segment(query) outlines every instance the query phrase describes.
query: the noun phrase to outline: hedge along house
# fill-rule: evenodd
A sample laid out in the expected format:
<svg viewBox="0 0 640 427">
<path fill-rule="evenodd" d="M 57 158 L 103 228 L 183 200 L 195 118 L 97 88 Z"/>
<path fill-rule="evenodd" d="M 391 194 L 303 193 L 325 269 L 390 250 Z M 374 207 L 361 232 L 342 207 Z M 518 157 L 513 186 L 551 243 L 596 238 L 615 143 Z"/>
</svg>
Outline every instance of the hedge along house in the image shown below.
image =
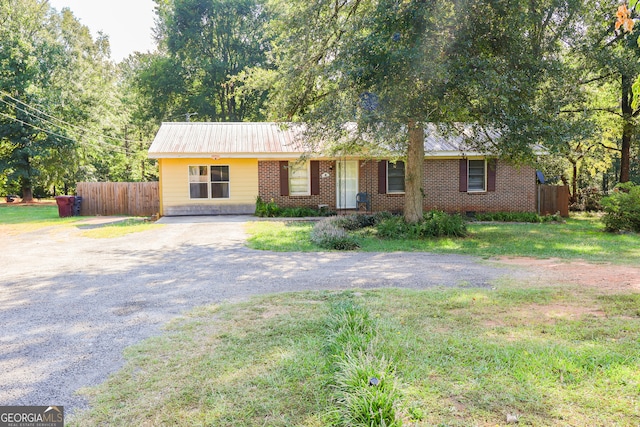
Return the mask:
<svg viewBox="0 0 640 427">
<path fill-rule="evenodd" d="M 404 162 L 385 159 L 365 159 L 354 157 L 339 157 L 308 156 L 301 141 L 302 133 L 299 127 L 284 127 L 276 123 L 187 123 L 163 123 L 149 150 L 149 157 L 158 159 L 160 180 L 160 214 L 166 216 L 232 214 L 250 214 L 254 212 L 257 197 L 277 203 L 281 207 L 325 207 L 330 210 L 364 210 L 402 212 L 404 204 Z M 536 212 L 536 170 L 530 165 L 513 166 L 504 161 L 489 158 L 481 153 L 465 150 L 462 138 L 442 137 L 430 127 L 425 130 L 424 191 L 424 208 L 463 213 L 501 211 Z"/>
</svg>

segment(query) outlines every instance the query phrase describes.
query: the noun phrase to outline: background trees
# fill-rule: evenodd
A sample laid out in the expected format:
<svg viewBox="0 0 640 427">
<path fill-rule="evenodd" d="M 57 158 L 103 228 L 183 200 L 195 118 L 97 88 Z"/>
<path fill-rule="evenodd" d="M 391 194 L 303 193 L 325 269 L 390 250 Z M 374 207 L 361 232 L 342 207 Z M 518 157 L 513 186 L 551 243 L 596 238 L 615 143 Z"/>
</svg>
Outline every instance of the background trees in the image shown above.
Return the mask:
<svg viewBox="0 0 640 427">
<path fill-rule="evenodd" d="M 264 98 L 250 93 L 239 91 L 240 82 L 232 80 L 248 66 L 265 66 L 268 42 L 265 38 L 264 29 L 268 15 L 260 2 L 255 0 L 156 0 L 158 17 L 156 30 L 160 51 L 158 55 L 149 55 L 142 59 L 137 77 L 138 88 L 149 98 L 150 114 L 157 120 L 178 120 L 188 118 L 187 113 L 197 113 L 197 120 L 210 121 L 229 121 L 260 120 L 265 117 L 261 110 Z"/>
<path fill-rule="evenodd" d="M 406 162 L 407 220 L 421 217 L 422 124 L 436 121 L 453 133 L 459 123 L 472 123 L 479 138 L 468 143 L 490 143 L 491 154 L 515 161 L 530 161 L 535 157 L 531 147 L 542 144 L 553 158 L 545 169 L 571 184 L 576 198 L 580 186 L 609 186 L 617 180 L 633 180 L 638 164 L 638 86 L 640 50 L 636 35 L 628 32 L 630 24 L 616 26 L 618 4 L 613 0 L 461 0 L 456 2 L 413 0 L 156 0 L 158 52 L 133 55 L 117 65 L 110 62 L 108 40 L 101 36 L 94 40 L 69 10 L 57 13 L 43 0 L 4 0 L 0 6 L 0 185 L 4 192 L 20 192 L 25 196 L 73 186 L 78 180 L 153 180 L 155 171 L 145 152 L 161 121 L 203 120 L 226 121 L 258 120 L 303 121 L 309 124 L 309 136 L 330 140 L 333 152 L 370 156 L 398 150 Z M 617 167 L 617 177 L 607 181 L 605 172 Z M 631 6 L 624 19 L 635 17 Z"/>
</svg>

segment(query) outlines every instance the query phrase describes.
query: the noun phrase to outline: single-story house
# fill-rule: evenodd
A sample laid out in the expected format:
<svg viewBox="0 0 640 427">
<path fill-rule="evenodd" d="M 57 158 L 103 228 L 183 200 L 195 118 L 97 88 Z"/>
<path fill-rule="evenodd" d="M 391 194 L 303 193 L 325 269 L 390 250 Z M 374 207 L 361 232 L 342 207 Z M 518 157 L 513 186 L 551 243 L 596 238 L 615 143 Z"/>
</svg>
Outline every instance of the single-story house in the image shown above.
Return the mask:
<svg viewBox="0 0 640 427">
<path fill-rule="evenodd" d="M 279 207 L 325 207 L 330 210 L 402 211 L 404 204 L 404 162 L 370 158 L 306 156 L 307 160 L 300 160 L 305 151 L 295 127 L 284 127 L 276 123 L 229 123 L 177 122 L 162 124 L 148 152 L 149 157 L 158 160 L 160 181 L 160 214 L 166 216 L 232 214 L 249 214 L 255 211 L 256 198 L 260 196 L 265 202 L 274 201 Z M 463 213 L 501 211 L 535 212 L 537 207 L 535 169 L 528 165 L 512 166 L 509 162 L 489 158 L 481 153 L 463 150 L 461 140 L 439 136 L 434 132 L 425 132 L 424 187 L 424 208 Z"/>
</svg>

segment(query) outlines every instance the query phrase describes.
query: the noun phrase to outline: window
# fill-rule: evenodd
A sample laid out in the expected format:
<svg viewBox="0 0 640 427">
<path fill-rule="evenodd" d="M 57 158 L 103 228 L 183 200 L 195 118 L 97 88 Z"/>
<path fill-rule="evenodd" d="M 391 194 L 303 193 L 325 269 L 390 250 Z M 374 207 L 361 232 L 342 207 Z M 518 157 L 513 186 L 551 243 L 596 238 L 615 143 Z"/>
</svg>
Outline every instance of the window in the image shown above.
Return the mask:
<svg viewBox="0 0 640 427">
<path fill-rule="evenodd" d="M 468 191 L 471 192 L 475 191 L 482 192 L 486 191 L 485 166 L 485 160 L 468 160 Z"/>
<path fill-rule="evenodd" d="M 309 162 L 302 163 L 291 161 L 288 163 L 289 195 L 310 195 Z"/>
<path fill-rule="evenodd" d="M 404 193 L 405 189 L 405 163 L 402 161 L 398 161 L 394 163 L 389 162 L 387 168 L 387 193 Z"/>
<path fill-rule="evenodd" d="M 229 166 L 215 166 L 189 166 L 189 175 L 190 199 L 208 199 L 229 198 Z"/>
<path fill-rule="evenodd" d="M 208 198 L 208 185 L 207 181 L 208 173 L 208 166 L 190 166 L 189 169 L 190 198 L 194 199 L 203 198 Z"/>
</svg>

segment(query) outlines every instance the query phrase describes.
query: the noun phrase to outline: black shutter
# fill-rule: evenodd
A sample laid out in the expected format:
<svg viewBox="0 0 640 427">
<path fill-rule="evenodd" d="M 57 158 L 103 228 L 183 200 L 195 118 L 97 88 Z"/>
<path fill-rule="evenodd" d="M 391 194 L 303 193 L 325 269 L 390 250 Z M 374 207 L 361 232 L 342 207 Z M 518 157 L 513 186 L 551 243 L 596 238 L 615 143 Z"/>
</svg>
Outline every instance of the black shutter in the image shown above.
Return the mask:
<svg viewBox="0 0 640 427">
<path fill-rule="evenodd" d="M 378 194 L 387 194 L 387 160 L 383 160 L 378 163 Z"/>
<path fill-rule="evenodd" d="M 468 182 L 467 159 L 460 159 L 459 162 L 459 191 L 462 192 L 467 192 L 468 188 Z"/>
<path fill-rule="evenodd" d="M 496 173 L 497 159 L 491 159 L 487 161 L 487 192 L 496 192 Z"/>
<path fill-rule="evenodd" d="M 320 178 L 319 167 L 320 161 L 310 161 L 311 177 L 310 176 L 311 182 L 311 195 L 320 195 Z"/>
<path fill-rule="evenodd" d="M 288 161 L 280 161 L 279 164 L 280 188 L 280 196 L 289 196 L 289 180 Z"/>
</svg>

